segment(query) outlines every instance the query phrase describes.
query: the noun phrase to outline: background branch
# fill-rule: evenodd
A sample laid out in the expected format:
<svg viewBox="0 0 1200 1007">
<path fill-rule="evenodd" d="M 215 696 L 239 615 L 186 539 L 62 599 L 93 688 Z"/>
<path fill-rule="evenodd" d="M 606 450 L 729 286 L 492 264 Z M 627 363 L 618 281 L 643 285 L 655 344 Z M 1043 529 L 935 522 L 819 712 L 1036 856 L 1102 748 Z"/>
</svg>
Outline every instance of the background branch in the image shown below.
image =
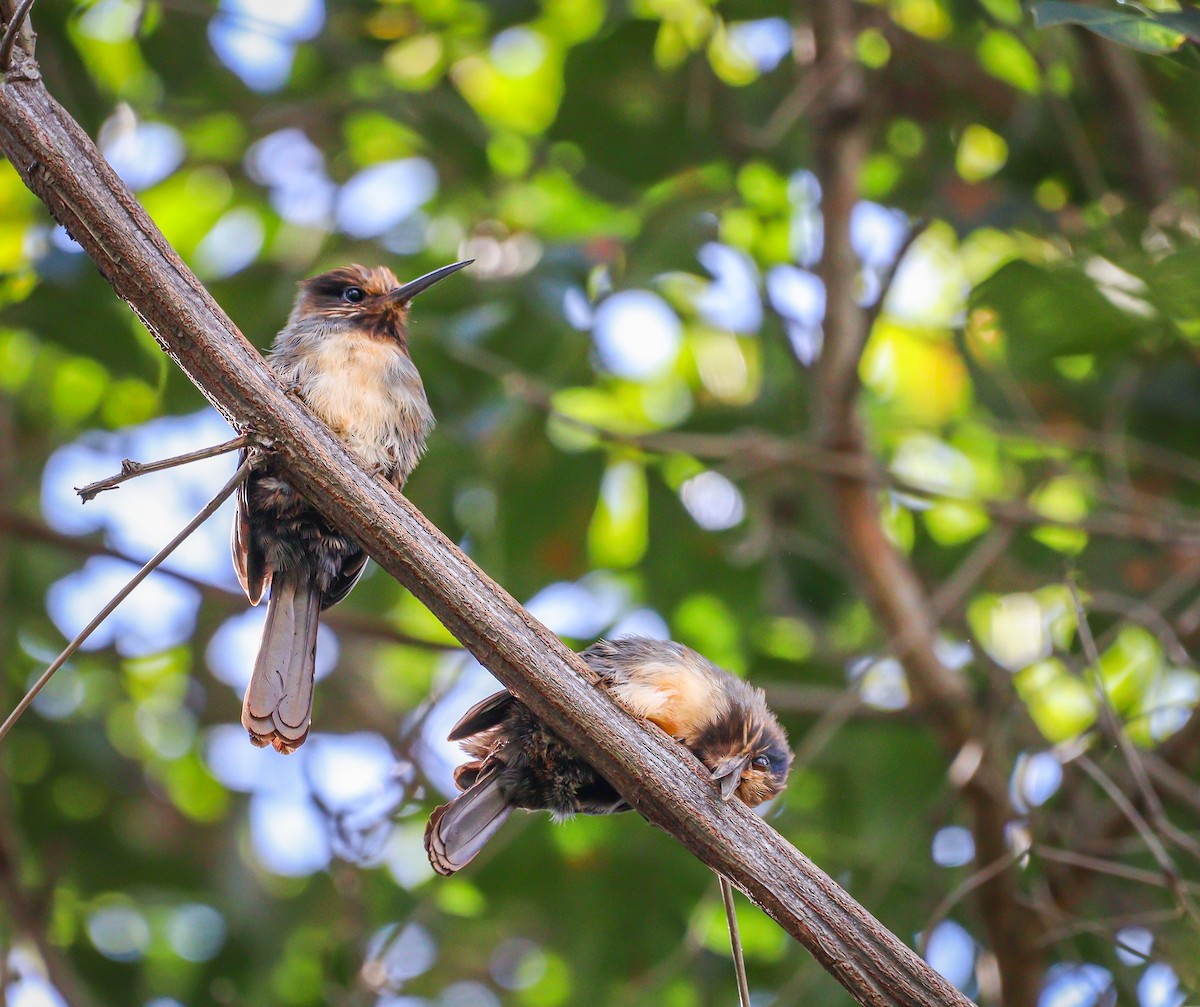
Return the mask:
<svg viewBox="0 0 1200 1007">
<path fill-rule="evenodd" d="M 958 763 L 960 753 L 977 752 L 977 766 L 961 784 L 972 813 L 976 863 L 989 866 L 977 874 L 976 902 L 1000 970 L 1003 1003 L 1010 1007 L 1035 1007 L 1044 970 L 1037 942 L 1038 919 L 1022 902 L 1005 830 L 1012 816 L 1001 765 L 991 740 L 984 733 L 965 681 L 939 658 L 933 608 L 914 570 L 886 536 L 881 517 L 877 490 L 863 480 L 836 476 L 830 480 L 842 536 L 860 574 L 870 603 L 891 637 L 895 655 L 903 664 L 914 699 L 922 706 L 945 751 Z M 868 147 L 866 84 L 861 65 L 847 68 L 826 95 L 816 133 L 818 173 L 823 195 L 824 248 L 820 271 L 826 293 L 823 347 L 818 369 L 817 423 L 826 449 L 859 457 L 864 467 L 872 462 L 857 412 L 859 368 L 874 313 L 858 306 L 860 263 L 851 240 L 849 219 L 860 198 L 858 184 Z M 856 40 L 855 5 L 849 0 L 834 0 L 812 6 L 819 64 L 840 61 Z"/>
</svg>

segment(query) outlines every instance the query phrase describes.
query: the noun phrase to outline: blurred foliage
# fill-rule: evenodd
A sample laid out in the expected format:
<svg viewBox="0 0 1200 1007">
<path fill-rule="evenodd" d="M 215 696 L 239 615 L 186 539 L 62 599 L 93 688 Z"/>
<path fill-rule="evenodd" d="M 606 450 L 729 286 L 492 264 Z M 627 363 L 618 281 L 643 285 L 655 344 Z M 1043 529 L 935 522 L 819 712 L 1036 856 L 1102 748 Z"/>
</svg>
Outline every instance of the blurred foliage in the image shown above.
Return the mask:
<svg viewBox="0 0 1200 1007">
<path fill-rule="evenodd" d="M 947 829 L 969 823 L 942 758 L 849 568 L 828 498 L 805 458 L 824 295 L 816 276 L 823 222 L 810 115 L 823 96 L 805 4 L 751 0 L 357 0 L 351 3 L 171 0 L 47 0 L 34 12 L 46 85 L 98 140 L 165 233 L 251 340 L 264 348 L 287 314 L 297 279 L 345 261 L 388 262 L 405 278 L 466 255 L 477 265 L 419 301 L 411 344 L 440 424 L 406 493 L 519 600 L 565 582 L 577 591 L 562 632 L 580 646 L 626 617 L 661 618 L 672 635 L 769 688 L 803 760 L 769 820 L 906 940 L 928 927 L 935 908 L 981 864 L 936 854 Z M 1114 775 L 1123 765 L 1102 732 L 1101 698 L 1145 751 L 1195 729 L 1200 677 L 1187 653 L 1200 641 L 1200 370 L 1197 9 L 1036 3 L 1039 30 L 1018 0 L 875 0 L 858 4 L 854 58 L 869 74 L 871 143 L 853 223 L 864 304 L 878 298 L 911 217 L 930 220 L 897 273 L 862 358 L 863 416 L 890 485 L 880 488 L 885 531 L 935 590 L 1007 533 L 1012 536 L 943 609 L 944 647 L 1013 765 L 1013 801 L 1035 842 L 1082 848 L 1112 810 L 1071 761 L 1086 749 Z M 0 908 L 0 960 L 10 948 L 12 996 L 29 995 L 42 966 L 75 973 L 101 1004 L 183 1004 L 704 1005 L 733 1002 L 733 982 L 714 879 L 670 840 L 635 819 L 513 823 L 479 865 L 447 882 L 422 867 L 420 834 L 443 777 L 422 733 L 427 695 L 451 690 L 461 663 L 420 643 L 450 644 L 430 615 L 377 573 L 344 606 L 365 634 L 343 626 L 338 671 L 319 686 L 316 731 L 387 739 L 389 802 L 351 810 L 322 804 L 314 762 L 264 761 L 255 784 L 235 785 L 214 766 L 214 741 L 237 720 L 237 695 L 213 676 L 216 635 L 242 604 L 209 586 L 188 637 L 155 654 L 110 645 L 77 658 L 0 749 L 0 865 L 25 896 Z M 188 417 L 204 403 L 6 165 L 0 167 L 0 513 L 54 522 L 55 451 L 161 417 Z M 1197 993 L 1197 932 L 1165 890 L 1100 876 L 1049 942 L 1052 984 L 1087 964 L 1127 1002 L 1177 1005 L 1172 980 Z M 0 540 L 0 693 L 5 711 L 62 643 L 46 599 L 84 561 L 67 548 L 11 535 Z M 771 1005 L 846 1003 L 845 993 L 755 909 L 741 907 L 752 985 Z M 289 876 L 264 862 L 258 807 L 280 816 L 269 840 L 283 849 L 316 820 L 333 860 Z M 950 911 L 967 943 L 940 964 L 986 1001 L 984 928 L 969 899 Z M 1085 659 L 1066 578 L 1077 575 L 1101 650 L 1095 668 Z M 1131 931 L 1114 945 L 1112 919 L 1158 911 L 1152 951 Z M 275 775 L 303 791 L 304 823 L 269 803 Z M 1195 765 L 1182 765 L 1189 794 L 1167 809 L 1195 829 Z M 1042 893 L 1044 865 L 1034 856 L 1021 870 L 1024 890 Z M 1129 866 L 1154 867 L 1143 846 L 1106 848 Z M 848 717 L 838 698 L 848 688 L 863 701 Z M 380 626 L 417 642 L 380 642 Z"/>
</svg>

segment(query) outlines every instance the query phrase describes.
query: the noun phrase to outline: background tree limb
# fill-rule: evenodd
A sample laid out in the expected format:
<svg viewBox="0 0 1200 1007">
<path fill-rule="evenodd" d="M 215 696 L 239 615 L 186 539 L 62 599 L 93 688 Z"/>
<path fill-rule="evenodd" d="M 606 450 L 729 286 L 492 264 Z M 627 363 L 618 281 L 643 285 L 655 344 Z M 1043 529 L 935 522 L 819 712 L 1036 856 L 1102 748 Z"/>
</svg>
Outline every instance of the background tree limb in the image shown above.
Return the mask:
<svg viewBox="0 0 1200 1007">
<path fill-rule="evenodd" d="M 862 480 L 835 476 L 830 481 L 842 536 L 860 574 L 867 598 L 892 639 L 894 653 L 903 665 L 913 697 L 922 705 L 946 753 L 958 767 L 970 761 L 975 767 L 957 780 L 971 809 L 976 864 L 999 866 L 983 871 L 975 893 L 979 915 L 989 935 L 1001 978 L 1000 1002 L 1012 1007 L 1035 1007 L 1044 973 L 1043 956 L 1037 945 L 1039 920 L 1021 901 L 1014 858 L 1009 850 L 1006 828 L 1012 817 L 1000 760 L 970 696 L 966 679 L 946 666 L 938 654 L 934 610 L 914 569 L 888 538 L 880 515 L 879 490 Z M 824 98 L 818 129 L 817 164 L 824 214 L 824 247 L 820 270 L 826 293 L 823 346 L 818 368 L 818 423 L 828 450 L 858 456 L 868 465 L 871 459 L 857 412 L 860 363 L 875 312 L 859 307 L 859 259 L 851 241 L 850 216 L 860 199 L 859 180 L 869 146 L 865 77 L 860 64 L 847 67 Z M 818 64 L 840 64 L 856 39 L 854 3 L 835 0 L 812 7 Z"/>
</svg>

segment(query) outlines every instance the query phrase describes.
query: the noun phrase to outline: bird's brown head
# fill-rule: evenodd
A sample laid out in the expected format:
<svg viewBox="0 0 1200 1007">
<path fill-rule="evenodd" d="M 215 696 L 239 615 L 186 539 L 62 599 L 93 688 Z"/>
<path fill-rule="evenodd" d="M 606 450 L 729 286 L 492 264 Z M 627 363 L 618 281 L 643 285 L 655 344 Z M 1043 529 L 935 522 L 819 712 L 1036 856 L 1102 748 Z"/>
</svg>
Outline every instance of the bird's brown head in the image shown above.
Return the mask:
<svg viewBox="0 0 1200 1007">
<path fill-rule="evenodd" d="M 737 796 L 751 808 L 777 796 L 785 787 L 793 758 L 785 732 L 767 705 L 763 693 L 738 680 L 734 688 L 738 694 L 728 697 L 730 701 L 719 717 L 705 728 L 691 747 L 711 772 L 724 800 Z"/>
<path fill-rule="evenodd" d="M 471 259 L 441 267 L 403 285 L 391 270 L 382 266 L 371 268 L 355 264 L 334 269 L 302 282 L 292 317 L 293 321 L 319 318 L 330 323 L 357 327 L 377 338 L 396 341 L 407 351 L 407 324 L 409 308 L 413 298 L 439 281 L 469 264 Z"/>
</svg>

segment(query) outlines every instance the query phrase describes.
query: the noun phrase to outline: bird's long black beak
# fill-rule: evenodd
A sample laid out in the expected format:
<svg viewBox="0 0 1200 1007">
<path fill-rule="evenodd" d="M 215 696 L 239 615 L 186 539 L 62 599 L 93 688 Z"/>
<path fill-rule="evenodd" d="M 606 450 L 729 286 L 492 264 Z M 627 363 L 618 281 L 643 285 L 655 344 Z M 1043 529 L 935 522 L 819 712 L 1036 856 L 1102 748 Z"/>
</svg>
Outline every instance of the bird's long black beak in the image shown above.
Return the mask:
<svg viewBox="0 0 1200 1007">
<path fill-rule="evenodd" d="M 749 762 L 750 756 L 731 756 L 721 761 L 712 771 L 712 780 L 719 785 L 722 800 L 727 802 L 734 796 L 741 781 L 742 775 Z"/>
<path fill-rule="evenodd" d="M 398 303 L 406 303 L 422 292 L 446 277 L 472 263 L 473 259 L 458 262 L 438 268 L 393 290 L 389 295 L 391 300 Z"/>
</svg>

